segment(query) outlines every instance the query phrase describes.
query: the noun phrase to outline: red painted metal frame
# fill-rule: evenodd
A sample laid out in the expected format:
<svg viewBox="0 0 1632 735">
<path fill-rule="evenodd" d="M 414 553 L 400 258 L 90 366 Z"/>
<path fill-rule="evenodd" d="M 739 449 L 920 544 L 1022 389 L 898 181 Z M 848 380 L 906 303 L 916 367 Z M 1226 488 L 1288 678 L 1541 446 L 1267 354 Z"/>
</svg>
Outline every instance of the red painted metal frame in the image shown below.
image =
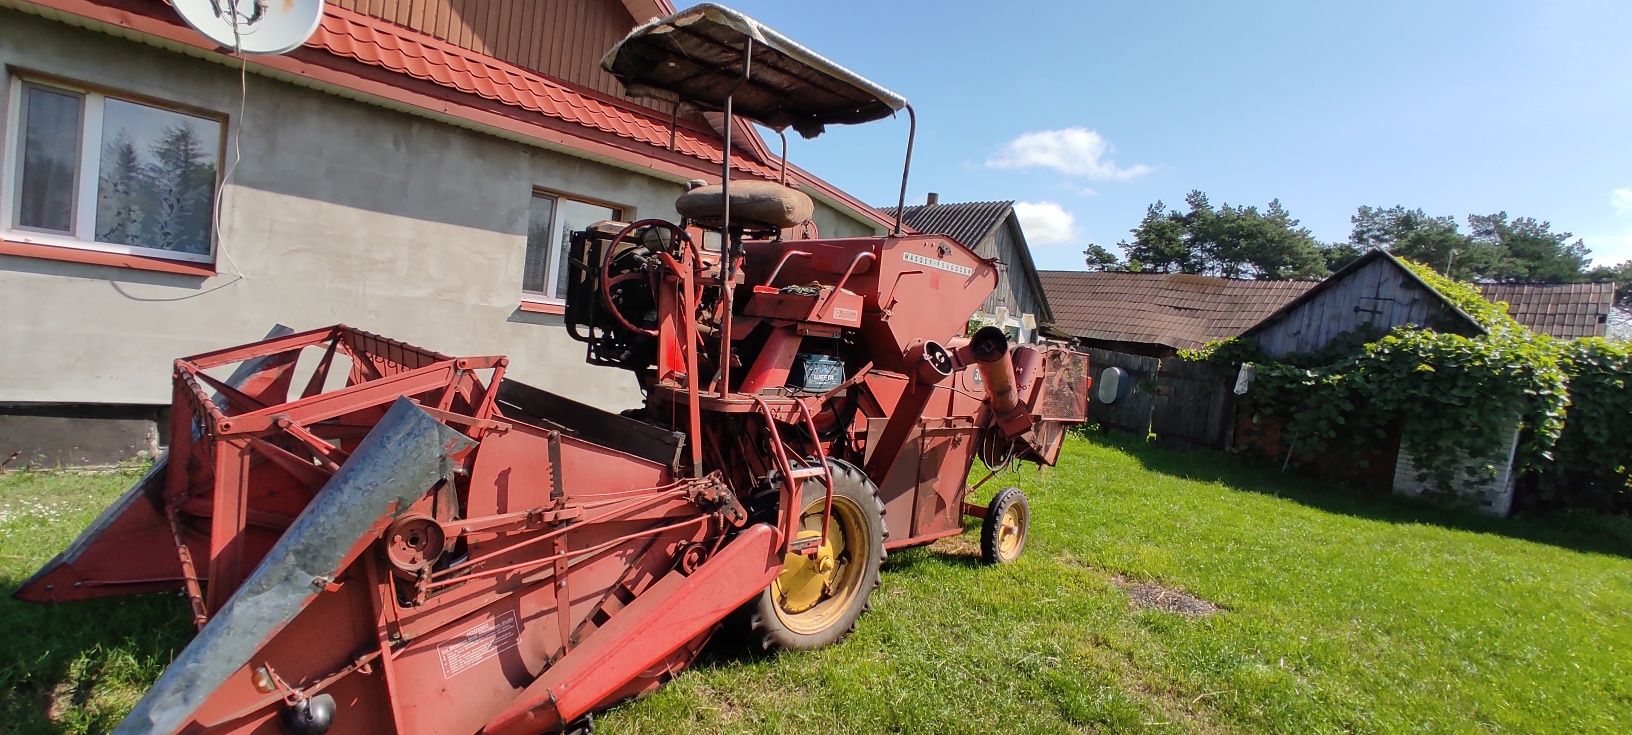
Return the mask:
<svg viewBox="0 0 1632 735">
<path fill-rule="evenodd" d="M 451 357 L 339 325 L 177 360 L 173 374 L 172 445 L 163 477 L 141 487 L 18 594 L 29 599 L 60 600 L 182 587 L 208 642 L 234 617 L 246 578 L 258 585 L 321 509 L 360 521 L 328 548 L 346 550 L 343 564 L 297 582 L 303 607 L 276 629 L 258 632 L 249 661 L 196 690 L 181 731 L 270 732 L 285 711 L 329 694 L 344 707 L 331 733 L 530 733 L 564 726 L 583 715 L 650 691 L 688 664 L 727 614 L 766 589 L 790 552 L 815 553 L 830 531 L 835 461 L 865 467 L 888 512 L 889 548 L 920 544 L 961 531 L 971 459 L 1000 418 L 1049 430 L 1073 419 L 1080 364 L 1015 355 L 1009 416 L 995 417 L 973 368 L 946 348 L 997 281 L 997 264 L 942 236 L 757 241 L 708 255 L 685 238 L 686 223 L 643 221 L 623 228 L 594 270 L 602 300 L 618 282 L 647 282 L 658 306 L 657 328 L 646 330 L 614 310 L 617 327 L 653 340 L 652 365 L 638 365 L 649 400 L 640 419 L 500 398 L 507 362 L 503 357 Z M 394 31 L 332 8 L 312 47 L 256 61 L 264 68 L 663 171 L 670 177 L 698 167 L 687 155 L 633 149 L 614 135 L 449 89 L 446 80 L 409 79 L 370 65 Z M 197 36 L 132 0 L 45 0 L 51 8 L 197 47 Z M 372 452 L 422 474 L 388 508 L 340 502 Z M 841 352 L 853 374 L 832 392 L 804 396 L 786 382 L 790 367 L 805 348 Z M 405 414 L 468 447 L 381 455 L 379 433 L 401 422 L 403 398 L 419 406 Z M 650 226 L 674 230 L 673 252 L 654 252 L 642 270 L 614 276 L 605 271 L 619 241 Z M 807 481 L 825 485 L 820 536 L 799 540 Z M 684 438 L 640 453 L 633 438 L 654 425 Z M 1052 463 L 1060 434 L 1041 431 L 1030 458 Z M 775 479 L 774 508 L 756 489 Z M 1071 364 L 1073 376 L 1043 375 L 1058 364 Z M 782 294 L 777 279 L 807 287 Z"/>
<path fill-rule="evenodd" d="M 535 416 L 498 398 L 508 361 L 501 357 L 451 357 L 339 325 L 177 360 L 173 379 L 172 448 L 163 488 L 128 512 L 175 564 L 170 575 L 108 580 L 49 596 L 63 600 L 180 584 L 204 627 L 327 481 L 349 463 L 388 404 L 406 396 L 432 419 L 478 442 L 409 507 L 395 507 L 356 542 L 345 573 L 315 580 L 319 595 L 192 713 L 189 727 L 247 734 L 267 726 L 284 710 L 326 693 L 349 703 L 336 735 L 387 723 L 398 733 L 537 732 L 651 690 L 689 663 L 725 615 L 766 588 L 789 553 L 816 553 L 830 532 L 835 460 L 865 467 L 889 513 L 891 549 L 921 544 L 961 532 L 969 468 L 981 433 L 997 429 L 972 363 L 929 339 L 901 340 L 894 318 L 938 334 L 961 328 L 962 319 L 930 305 L 949 292 L 964 301 L 978 296 L 959 282 L 901 266 L 935 255 L 986 278 L 965 250 L 942 253 L 933 239 L 754 243 L 731 285 L 759 282 L 776 270 L 822 283 L 824 305 L 843 293 L 867 310 L 857 334 L 867 359 L 839 386 L 821 395 L 785 395 L 787 370 L 808 340 L 834 341 L 841 333 L 818 308 L 772 324 L 782 343 L 703 338 L 739 316 L 745 338 L 764 319 L 752 315 L 754 298 L 782 296 L 753 290 L 740 315 L 703 307 L 721 291 L 715 263 L 682 238 L 672 252 L 654 252 L 642 277 L 654 288 L 659 311 L 646 419 L 682 432 L 686 446 L 669 465 L 577 437 L 572 416 Z M 1054 362 L 1018 354 L 1009 392 L 1034 422 Z M 104 569 L 110 556 L 133 553 L 129 535 L 92 544 L 77 563 Z M 428 538 L 439 567 L 405 567 L 388 549 Z M 809 480 L 822 483 L 820 534 L 800 539 Z M 776 483 L 775 506 L 752 525 L 743 504 L 766 479 Z M 722 367 L 736 360 L 750 361 L 733 390 Z M 717 368 L 715 390 L 704 390 L 703 364 Z M 76 570 L 70 563 L 58 571 L 67 582 Z"/>
<path fill-rule="evenodd" d="M 443 412 L 456 401 L 463 412 L 462 429 L 475 440 L 494 428 L 496 390 L 491 389 L 503 378 L 507 361 L 501 357 L 454 358 L 341 325 L 284 336 L 175 361 L 170 445 L 162 491 L 150 499 L 174 548 L 175 566 L 165 574 L 90 578 L 84 570 L 118 569 L 129 552 L 126 534 L 88 546 L 74 561 L 22 590 L 55 601 L 87 598 L 183 583 L 199 627 L 226 602 L 268 547 L 339 467 L 384 408 L 401 396 L 413 396 L 430 410 Z M 321 353 L 302 392 L 292 401 L 289 393 L 300 353 L 313 347 Z M 352 362 L 342 387 L 323 390 L 338 355 Z M 235 385 L 210 372 L 241 365 Z M 152 514 L 140 503 L 126 514 Z M 478 371 L 492 371 L 486 383 L 476 377 Z"/>
</svg>

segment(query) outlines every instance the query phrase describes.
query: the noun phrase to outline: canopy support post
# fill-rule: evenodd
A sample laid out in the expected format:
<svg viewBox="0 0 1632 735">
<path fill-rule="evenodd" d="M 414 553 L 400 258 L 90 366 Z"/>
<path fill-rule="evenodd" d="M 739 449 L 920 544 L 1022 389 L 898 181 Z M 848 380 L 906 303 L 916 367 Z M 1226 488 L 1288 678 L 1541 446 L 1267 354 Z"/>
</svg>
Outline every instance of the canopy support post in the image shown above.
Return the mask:
<svg viewBox="0 0 1632 735">
<path fill-rule="evenodd" d="M 781 163 L 779 175 L 779 184 L 784 186 L 786 185 L 787 163 L 787 138 L 785 133 L 785 129 L 778 131 L 781 143 Z"/>
<path fill-rule="evenodd" d="M 912 105 L 908 103 L 904 105 L 909 117 L 909 138 L 907 144 L 896 213 L 894 230 L 892 236 L 901 236 L 902 222 L 904 211 L 904 204 L 907 188 L 916 131 L 916 117 Z"/>
<path fill-rule="evenodd" d="M 742 72 L 725 97 L 723 128 L 722 173 L 722 244 L 720 274 L 721 302 L 719 364 L 717 375 L 718 382 L 717 391 L 722 394 L 730 390 L 729 380 L 731 357 L 733 290 L 731 283 L 734 260 L 741 250 L 740 237 L 732 237 L 730 188 L 732 145 L 732 134 L 734 126 L 733 105 L 734 93 L 750 78 L 754 43 L 752 37 L 745 37 Z"/>
</svg>

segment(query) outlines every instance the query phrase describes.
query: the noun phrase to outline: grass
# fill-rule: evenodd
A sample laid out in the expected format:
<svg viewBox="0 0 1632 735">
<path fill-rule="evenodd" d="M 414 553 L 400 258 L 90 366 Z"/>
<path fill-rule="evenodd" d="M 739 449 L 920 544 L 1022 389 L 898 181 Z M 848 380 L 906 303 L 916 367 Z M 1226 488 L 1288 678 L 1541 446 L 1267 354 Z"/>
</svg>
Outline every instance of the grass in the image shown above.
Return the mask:
<svg viewBox="0 0 1632 735">
<path fill-rule="evenodd" d="M 110 503 L 140 476 L 145 467 L 90 474 L 66 472 L 0 472 L 0 590 L 6 594 L 0 603 L 0 730 L 18 733 L 102 733 L 112 729 L 192 635 L 184 601 L 176 596 L 100 600 L 46 607 L 24 604 L 8 594 L 66 545 Z"/>
<path fill-rule="evenodd" d="M 1223 454 L 1174 452 L 1098 437 L 1070 442 L 1060 468 L 993 480 L 1023 487 L 1032 499 L 1033 533 L 1023 559 L 1002 569 L 975 565 L 973 532 L 925 550 L 892 554 L 872 611 L 844 644 L 808 654 L 762 656 L 723 635 L 698 664 L 657 694 L 598 718 L 601 733 L 740 732 L 1612 732 L 1632 732 L 1632 530 L 1620 518 L 1487 519 L 1386 498 L 1364 498 L 1243 465 Z M 182 601 L 170 599 L 32 607 L 1 601 L 0 719 L 29 732 L 101 732 L 136 696 L 188 634 Z M 57 550 L 134 476 L 12 475 L 0 480 L 0 580 L 15 583 Z M 1188 593 L 1221 608 L 1208 616 L 1132 607 L 1128 589 L 1144 601 L 1152 589 Z"/>
</svg>

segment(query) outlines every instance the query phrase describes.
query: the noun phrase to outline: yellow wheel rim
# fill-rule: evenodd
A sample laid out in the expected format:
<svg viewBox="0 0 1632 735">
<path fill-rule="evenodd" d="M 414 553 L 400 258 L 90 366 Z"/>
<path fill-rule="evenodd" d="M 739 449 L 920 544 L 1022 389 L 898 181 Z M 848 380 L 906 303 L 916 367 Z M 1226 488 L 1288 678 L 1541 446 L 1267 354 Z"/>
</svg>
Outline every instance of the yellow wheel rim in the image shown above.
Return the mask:
<svg viewBox="0 0 1632 735">
<path fill-rule="evenodd" d="M 866 526 L 861 509 L 850 499 L 834 494 L 828 536 L 812 557 L 797 552 L 785 554 L 783 570 L 772 584 L 771 592 L 776 603 L 776 613 L 783 624 L 794 633 L 809 635 L 821 632 L 842 618 L 859 592 L 868 552 Z M 798 538 L 815 538 L 821 535 L 823 499 L 818 498 L 803 510 Z"/>
<path fill-rule="evenodd" d="M 1023 547 L 1025 532 L 1025 522 L 1021 508 L 1017 502 L 1008 506 L 1004 511 L 999 520 L 997 532 L 997 548 L 1000 556 L 1005 560 L 1011 560 L 1017 557 Z"/>
</svg>

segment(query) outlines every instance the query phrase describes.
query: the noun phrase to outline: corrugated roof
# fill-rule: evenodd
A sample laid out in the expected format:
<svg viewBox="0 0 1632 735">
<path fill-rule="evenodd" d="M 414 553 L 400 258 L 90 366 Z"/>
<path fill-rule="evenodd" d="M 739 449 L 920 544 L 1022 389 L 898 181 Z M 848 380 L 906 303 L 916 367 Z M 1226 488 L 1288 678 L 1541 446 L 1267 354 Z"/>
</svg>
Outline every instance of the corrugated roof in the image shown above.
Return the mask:
<svg viewBox="0 0 1632 735">
<path fill-rule="evenodd" d="M 1495 284 L 1476 284 L 1483 296 L 1490 301 L 1507 303 L 1509 312 L 1517 321 L 1533 331 L 1565 339 L 1605 335 L 1607 319 L 1614 297 L 1614 283 L 1552 284 Z"/>
<path fill-rule="evenodd" d="M 979 243 L 1000 227 L 1013 213 L 1013 201 L 977 202 L 916 205 L 903 208 L 902 221 L 908 227 L 918 232 L 945 235 L 978 252 Z M 1016 267 L 1037 299 L 1039 311 L 1038 318 L 1046 322 L 1054 320 L 1051 304 L 1037 274 L 1037 270 L 1024 235 L 1023 227 L 1016 220 L 1016 229 L 1019 239 L 1015 244 L 1020 263 L 1008 265 Z M 887 216 L 894 216 L 895 206 L 889 205 L 876 208 Z M 985 253 L 989 257 L 1002 257 L 1000 252 Z"/>
<path fill-rule="evenodd" d="M 946 235 L 972 249 L 977 247 L 979 242 L 999 226 L 1012 210 L 1014 201 L 992 201 L 909 206 L 904 208 L 902 219 L 905 224 L 923 233 Z M 877 207 L 887 215 L 893 216 L 896 208 L 892 205 Z"/>
<path fill-rule="evenodd" d="M 1054 315 L 1054 328 L 1078 338 L 1156 344 L 1178 349 L 1195 348 L 1214 340 L 1236 336 L 1315 286 L 1317 282 L 1247 280 L 1184 274 L 1063 271 L 1040 271 L 1039 275 Z"/>
</svg>

